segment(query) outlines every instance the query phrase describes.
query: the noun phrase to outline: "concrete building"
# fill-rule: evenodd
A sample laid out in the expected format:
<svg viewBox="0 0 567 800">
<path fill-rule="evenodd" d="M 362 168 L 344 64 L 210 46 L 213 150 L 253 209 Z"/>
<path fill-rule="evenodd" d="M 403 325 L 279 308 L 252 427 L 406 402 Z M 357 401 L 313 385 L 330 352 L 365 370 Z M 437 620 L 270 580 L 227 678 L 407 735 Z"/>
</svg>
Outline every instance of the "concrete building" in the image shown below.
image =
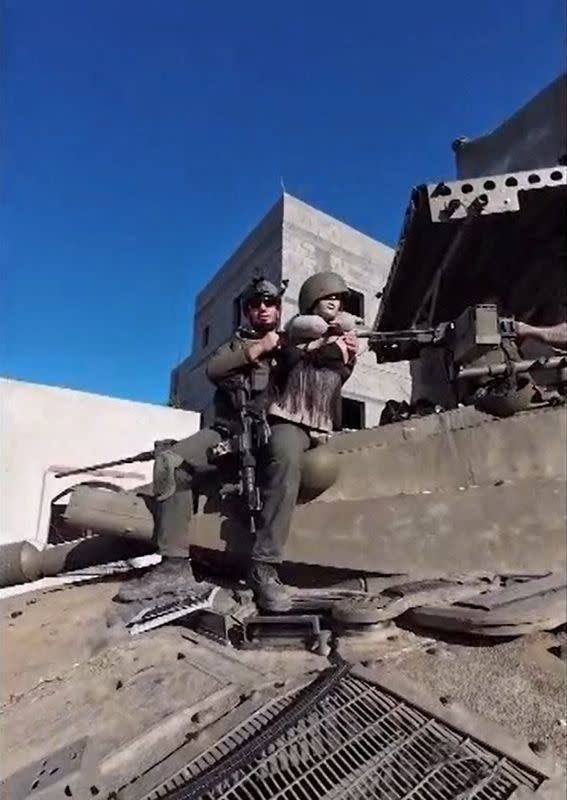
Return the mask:
<svg viewBox="0 0 567 800">
<path fill-rule="evenodd" d="M 283 305 L 283 323 L 297 312 L 297 299 L 301 284 L 310 275 L 319 271 L 332 270 L 342 274 L 352 291 L 350 310 L 363 317 L 369 325 L 375 317 L 378 304 L 377 294 L 385 284 L 394 251 L 390 248 L 326 214 L 285 193 L 197 297 L 193 329 L 193 349 L 191 355 L 172 371 L 169 402 L 176 407 L 192 409 L 202 413 L 204 422 L 209 422 L 213 389 L 205 375 L 206 363 L 215 349 L 228 340 L 240 323 L 240 295 L 257 270 L 277 284 L 286 278 L 289 282 Z M 344 425 L 348 428 L 372 427 L 378 424 L 381 411 L 387 399 L 409 399 L 411 391 L 408 364 L 377 366 L 373 355 L 362 353 L 352 376 L 344 388 Z"/>
<path fill-rule="evenodd" d="M 567 72 L 551 83 L 489 134 L 470 140 L 463 138 L 456 141 L 453 146 L 456 154 L 457 178 L 461 179 L 503 174 L 509 172 L 540 169 L 566 163 L 567 155 Z"/>
<path fill-rule="evenodd" d="M 0 543 L 27 540 L 40 547 L 47 543 L 52 499 L 67 487 L 89 479 L 103 480 L 128 489 L 151 479 L 152 463 L 132 464 L 68 478 L 55 479 L 56 472 L 128 456 L 152 448 L 155 439 L 169 438 L 180 439 L 199 430 L 199 415 L 191 412 L 66 389 L 0 378 L 1 457 L 0 502 Z"/>
</svg>

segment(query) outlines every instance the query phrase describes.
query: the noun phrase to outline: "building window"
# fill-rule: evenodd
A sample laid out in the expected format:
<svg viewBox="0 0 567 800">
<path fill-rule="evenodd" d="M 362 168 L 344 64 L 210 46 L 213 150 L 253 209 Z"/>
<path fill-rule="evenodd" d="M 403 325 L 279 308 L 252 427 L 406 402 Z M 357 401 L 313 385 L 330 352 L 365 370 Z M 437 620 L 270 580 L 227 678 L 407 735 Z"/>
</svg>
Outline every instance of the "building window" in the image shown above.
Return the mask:
<svg viewBox="0 0 567 800">
<path fill-rule="evenodd" d="M 349 294 L 345 299 L 344 306 L 344 310 L 360 318 L 364 319 L 365 310 L 364 305 L 364 295 L 357 291 L 350 289 Z"/>
<path fill-rule="evenodd" d="M 202 348 L 206 348 L 207 347 L 209 343 L 210 328 L 208 325 L 203 328 L 202 333 L 202 341 L 201 339 Z"/>
<path fill-rule="evenodd" d="M 365 428 L 365 406 L 364 402 L 355 400 L 348 398 L 342 398 L 342 425 L 343 429 L 357 430 L 361 430 Z"/>
<path fill-rule="evenodd" d="M 233 330 L 237 330 L 241 326 L 242 322 L 242 308 L 241 297 L 240 295 L 233 300 Z"/>
</svg>

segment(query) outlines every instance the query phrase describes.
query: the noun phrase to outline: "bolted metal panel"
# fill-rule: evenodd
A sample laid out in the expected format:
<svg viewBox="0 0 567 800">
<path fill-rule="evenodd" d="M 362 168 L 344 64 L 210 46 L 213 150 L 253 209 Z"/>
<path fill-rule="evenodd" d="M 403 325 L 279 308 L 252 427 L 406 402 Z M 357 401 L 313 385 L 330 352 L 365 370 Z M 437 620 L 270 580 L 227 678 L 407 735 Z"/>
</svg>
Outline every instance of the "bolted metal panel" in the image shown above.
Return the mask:
<svg viewBox="0 0 567 800">
<path fill-rule="evenodd" d="M 271 798 L 297 800 L 381 797 L 387 800 L 449 800 L 466 797 L 481 800 L 506 800 L 520 787 L 534 793 L 543 782 L 543 776 L 383 689 L 375 683 L 359 676 L 344 673 L 286 726 L 284 721 L 296 698 L 292 695 L 273 701 L 232 731 L 147 798 L 177 800 L 200 797 L 210 800 L 261 800 Z M 267 743 L 260 751 L 254 751 L 249 745 L 261 735 Z M 201 781 L 212 770 L 216 781 Z M 265 739 L 269 727 L 275 728 L 275 736 Z M 240 758 L 238 752 L 245 745 L 249 752 Z"/>
</svg>

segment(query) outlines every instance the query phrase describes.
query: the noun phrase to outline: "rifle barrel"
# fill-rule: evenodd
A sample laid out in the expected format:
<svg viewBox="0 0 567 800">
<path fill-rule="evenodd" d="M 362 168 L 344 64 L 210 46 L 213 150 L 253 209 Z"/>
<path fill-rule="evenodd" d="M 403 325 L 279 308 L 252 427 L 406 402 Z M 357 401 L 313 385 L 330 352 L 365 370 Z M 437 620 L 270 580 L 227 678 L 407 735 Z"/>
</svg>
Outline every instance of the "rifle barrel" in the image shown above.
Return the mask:
<svg viewBox="0 0 567 800">
<path fill-rule="evenodd" d="M 494 377 L 510 374 L 524 373 L 536 369 L 558 369 L 567 365 L 567 357 L 563 356 L 556 357 L 529 359 L 502 364 L 489 365 L 476 367 L 465 367 L 460 370 L 457 375 L 457 379 L 462 380 L 487 376 Z"/>
<path fill-rule="evenodd" d="M 434 337 L 435 333 L 434 329 L 412 329 L 396 331 L 376 331 L 362 328 L 353 330 L 358 338 L 364 338 L 380 340 L 384 342 L 392 342 L 403 341 L 401 342 L 421 341 L 425 338 Z"/>
<path fill-rule="evenodd" d="M 96 464 L 61 472 L 55 474 L 55 478 L 63 478 L 113 467 L 133 463 L 140 463 L 154 459 L 154 451 L 145 451 L 133 456 L 129 457 Z"/>
</svg>

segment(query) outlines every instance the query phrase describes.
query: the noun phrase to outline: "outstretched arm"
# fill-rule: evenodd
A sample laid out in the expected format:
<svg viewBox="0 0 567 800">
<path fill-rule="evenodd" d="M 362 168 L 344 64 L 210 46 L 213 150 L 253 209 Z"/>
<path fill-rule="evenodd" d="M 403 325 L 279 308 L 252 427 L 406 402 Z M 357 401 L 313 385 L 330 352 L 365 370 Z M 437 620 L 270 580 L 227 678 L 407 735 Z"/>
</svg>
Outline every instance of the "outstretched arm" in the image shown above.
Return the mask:
<svg viewBox="0 0 567 800">
<path fill-rule="evenodd" d="M 292 318 L 287 324 L 285 330 L 288 340 L 290 344 L 297 344 L 316 341 L 324 337 L 328 329 L 328 323 L 320 316 L 313 314 L 299 314 Z"/>
<path fill-rule="evenodd" d="M 534 326 L 524 322 L 519 321 L 515 321 L 515 328 L 517 336 L 521 340 L 529 338 L 555 347 L 567 349 L 567 320 L 556 325 L 544 327 Z"/>
</svg>

